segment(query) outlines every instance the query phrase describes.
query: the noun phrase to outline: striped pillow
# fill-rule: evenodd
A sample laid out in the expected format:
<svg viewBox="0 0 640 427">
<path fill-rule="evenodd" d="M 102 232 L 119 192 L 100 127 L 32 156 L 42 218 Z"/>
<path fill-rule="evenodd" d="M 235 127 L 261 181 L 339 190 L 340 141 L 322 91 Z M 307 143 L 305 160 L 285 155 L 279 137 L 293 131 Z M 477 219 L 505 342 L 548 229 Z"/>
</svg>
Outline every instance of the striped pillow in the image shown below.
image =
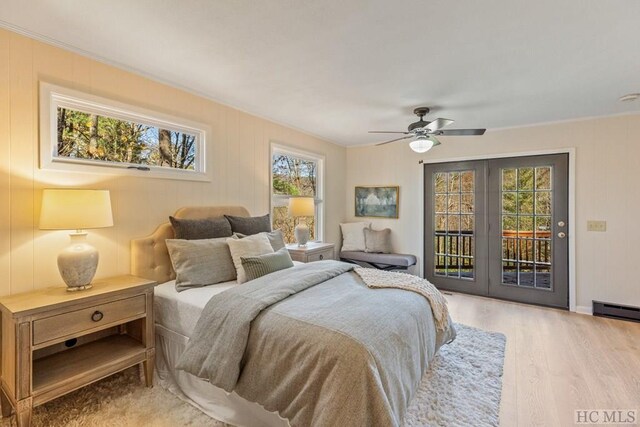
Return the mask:
<svg viewBox="0 0 640 427">
<path fill-rule="evenodd" d="M 250 281 L 258 278 L 270 273 L 284 269 L 293 267 L 294 265 L 287 249 L 283 248 L 276 252 L 252 257 L 241 257 L 241 262 L 246 275 L 246 281 Z"/>
</svg>

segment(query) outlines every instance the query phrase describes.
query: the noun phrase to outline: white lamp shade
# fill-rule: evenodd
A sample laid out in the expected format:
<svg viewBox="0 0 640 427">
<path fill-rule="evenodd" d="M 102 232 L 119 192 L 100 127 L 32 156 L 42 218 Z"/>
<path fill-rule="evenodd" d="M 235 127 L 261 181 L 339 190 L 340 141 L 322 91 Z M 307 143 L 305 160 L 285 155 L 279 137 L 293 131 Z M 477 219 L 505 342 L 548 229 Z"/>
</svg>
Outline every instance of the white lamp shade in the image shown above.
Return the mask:
<svg viewBox="0 0 640 427">
<path fill-rule="evenodd" d="M 313 197 L 291 197 L 289 200 L 289 207 L 288 205 L 289 214 L 293 217 L 310 217 L 315 215 L 315 203 Z"/>
<path fill-rule="evenodd" d="M 46 230 L 77 230 L 108 227 L 113 226 L 113 222 L 109 190 L 63 189 L 43 189 L 42 205 L 39 228 Z"/>
<path fill-rule="evenodd" d="M 421 135 L 409 143 L 411 149 L 415 152 L 419 153 L 423 153 L 428 151 L 432 148 L 434 144 L 433 140 L 426 136 Z"/>
</svg>

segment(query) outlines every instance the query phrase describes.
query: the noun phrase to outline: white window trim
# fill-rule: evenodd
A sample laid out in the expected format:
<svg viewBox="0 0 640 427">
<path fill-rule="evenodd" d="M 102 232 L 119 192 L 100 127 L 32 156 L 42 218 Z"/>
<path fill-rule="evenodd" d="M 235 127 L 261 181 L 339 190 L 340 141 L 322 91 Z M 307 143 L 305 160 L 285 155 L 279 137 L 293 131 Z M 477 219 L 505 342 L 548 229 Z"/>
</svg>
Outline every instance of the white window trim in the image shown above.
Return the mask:
<svg viewBox="0 0 640 427">
<path fill-rule="evenodd" d="M 212 181 L 212 175 L 207 165 L 207 145 L 211 131 L 207 125 L 153 111 L 48 83 L 40 82 L 40 168 L 46 170 L 69 171 L 115 175 L 124 175 L 195 181 Z M 195 170 L 188 170 L 146 165 L 78 159 L 56 156 L 57 148 L 57 110 L 58 106 L 79 110 L 143 124 L 189 133 L 197 136 L 196 147 Z M 149 170 L 139 170 L 128 166 L 147 166 Z"/>
<path fill-rule="evenodd" d="M 272 141 L 270 145 L 269 168 L 269 211 L 272 218 L 273 206 L 273 198 L 276 197 L 285 199 L 289 199 L 291 196 L 273 195 L 273 160 L 274 154 L 281 153 L 316 162 L 318 166 L 316 180 L 316 187 L 315 208 L 316 212 L 315 219 L 315 241 L 323 241 L 324 237 L 324 221 L 325 215 L 324 192 L 324 176 L 325 156 L 321 154 L 302 150 L 291 146 Z"/>
</svg>

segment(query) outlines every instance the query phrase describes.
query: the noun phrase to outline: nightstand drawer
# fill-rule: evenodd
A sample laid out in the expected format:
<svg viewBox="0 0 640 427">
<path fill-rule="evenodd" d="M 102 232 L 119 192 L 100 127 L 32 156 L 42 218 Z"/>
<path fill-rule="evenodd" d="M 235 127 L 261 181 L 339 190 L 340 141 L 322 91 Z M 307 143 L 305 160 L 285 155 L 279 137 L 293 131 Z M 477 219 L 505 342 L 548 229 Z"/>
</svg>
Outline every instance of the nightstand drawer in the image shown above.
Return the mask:
<svg viewBox="0 0 640 427">
<path fill-rule="evenodd" d="M 333 249 L 329 249 L 327 250 L 321 251 L 314 253 L 308 254 L 307 257 L 307 262 L 311 262 L 323 260 L 329 260 L 333 259 Z"/>
<path fill-rule="evenodd" d="M 97 305 L 87 308 L 57 315 L 37 320 L 33 322 L 33 345 L 36 345 L 59 338 L 80 333 L 84 331 L 144 314 L 146 310 L 146 299 L 145 295 L 139 295 L 134 297 Z"/>
</svg>

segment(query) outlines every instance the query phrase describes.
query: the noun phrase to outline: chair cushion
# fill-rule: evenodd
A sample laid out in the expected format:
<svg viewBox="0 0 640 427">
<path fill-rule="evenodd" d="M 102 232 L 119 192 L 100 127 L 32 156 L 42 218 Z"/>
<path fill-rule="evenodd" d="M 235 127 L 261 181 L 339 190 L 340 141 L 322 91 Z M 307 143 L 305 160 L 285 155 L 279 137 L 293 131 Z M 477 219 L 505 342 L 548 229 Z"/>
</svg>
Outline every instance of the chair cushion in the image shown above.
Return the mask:
<svg viewBox="0 0 640 427">
<path fill-rule="evenodd" d="M 417 261 L 416 257 L 414 255 L 406 254 L 391 254 L 371 253 L 356 251 L 342 251 L 340 254 L 340 258 L 349 260 L 366 262 L 374 264 L 395 265 L 405 267 L 409 267 L 415 265 Z"/>
</svg>

